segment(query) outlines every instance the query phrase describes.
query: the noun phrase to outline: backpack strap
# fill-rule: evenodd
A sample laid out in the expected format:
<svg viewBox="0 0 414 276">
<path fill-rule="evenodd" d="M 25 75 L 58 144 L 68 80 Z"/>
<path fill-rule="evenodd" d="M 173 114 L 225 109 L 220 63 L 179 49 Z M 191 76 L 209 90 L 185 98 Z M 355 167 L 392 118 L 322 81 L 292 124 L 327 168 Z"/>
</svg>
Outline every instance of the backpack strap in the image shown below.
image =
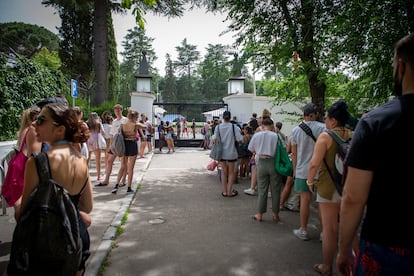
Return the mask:
<svg viewBox="0 0 414 276">
<path fill-rule="evenodd" d="M 30 126 L 26 128 L 25 133 L 20 145 L 19 152 L 22 152 L 24 145 L 25 147 L 26 142 L 26 138 L 28 133 L 30 129 Z"/>
<path fill-rule="evenodd" d="M 340 145 L 346 142 L 345 140 L 340 137 L 339 136 L 336 132 L 328 129 L 324 130 L 335 140 L 338 145 Z"/>
<path fill-rule="evenodd" d="M 308 125 L 303 122 L 298 126 L 304 131 L 304 132 L 314 140 L 315 143 L 316 141 L 316 139 L 312 132 L 312 131 Z M 333 181 L 334 181 L 334 177 L 329 167 L 325 158 L 323 158 L 323 161 L 328 173 Z M 327 129 L 327 132 L 331 135 L 328 131 Z M 336 133 L 334 135 L 338 136 L 336 134 Z"/>
<path fill-rule="evenodd" d="M 316 142 L 316 138 L 313 134 L 312 130 L 311 129 L 307 124 L 302 121 L 299 125 L 300 128 L 309 136 Z"/>
<path fill-rule="evenodd" d="M 38 153 L 34 153 L 32 154 L 35 160 L 38 176 L 39 176 L 40 184 L 47 184 L 49 179 L 51 178 L 49 160 L 46 152 L 40 152 Z"/>
</svg>

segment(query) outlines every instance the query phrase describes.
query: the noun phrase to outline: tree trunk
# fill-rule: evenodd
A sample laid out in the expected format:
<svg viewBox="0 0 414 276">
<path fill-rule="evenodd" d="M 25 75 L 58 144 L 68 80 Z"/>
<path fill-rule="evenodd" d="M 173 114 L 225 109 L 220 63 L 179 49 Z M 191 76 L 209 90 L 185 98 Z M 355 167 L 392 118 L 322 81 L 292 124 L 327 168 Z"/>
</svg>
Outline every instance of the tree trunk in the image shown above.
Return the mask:
<svg viewBox="0 0 414 276">
<path fill-rule="evenodd" d="M 95 87 L 92 102 L 92 106 L 99 106 L 105 101 L 108 91 L 108 28 L 107 19 L 107 11 L 109 7 L 107 0 L 95 0 L 94 23 L 94 48 L 93 59 L 95 75 Z"/>
<path fill-rule="evenodd" d="M 305 70 L 309 85 L 312 101 L 317 107 L 319 112 L 319 120 L 321 120 L 324 115 L 324 109 L 326 86 L 325 82 L 319 78 L 319 74 L 320 74 L 317 60 L 315 56 L 315 49 L 314 34 L 315 30 L 312 23 L 314 19 L 314 12 L 313 1 L 305 1 L 303 0 L 302 3 L 301 35 L 303 42 L 303 50 L 299 54 L 302 60 L 305 65 Z"/>
</svg>

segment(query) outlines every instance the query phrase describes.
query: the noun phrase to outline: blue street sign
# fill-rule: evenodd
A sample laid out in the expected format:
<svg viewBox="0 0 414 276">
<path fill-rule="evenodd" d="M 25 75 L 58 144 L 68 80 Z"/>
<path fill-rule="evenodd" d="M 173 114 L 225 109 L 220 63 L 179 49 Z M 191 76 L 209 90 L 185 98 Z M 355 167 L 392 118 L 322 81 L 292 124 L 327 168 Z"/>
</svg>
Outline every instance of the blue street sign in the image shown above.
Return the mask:
<svg viewBox="0 0 414 276">
<path fill-rule="evenodd" d="M 73 98 L 77 98 L 78 96 L 78 82 L 76 80 L 72 79 L 71 80 L 71 89 L 72 93 L 71 93 Z"/>
</svg>

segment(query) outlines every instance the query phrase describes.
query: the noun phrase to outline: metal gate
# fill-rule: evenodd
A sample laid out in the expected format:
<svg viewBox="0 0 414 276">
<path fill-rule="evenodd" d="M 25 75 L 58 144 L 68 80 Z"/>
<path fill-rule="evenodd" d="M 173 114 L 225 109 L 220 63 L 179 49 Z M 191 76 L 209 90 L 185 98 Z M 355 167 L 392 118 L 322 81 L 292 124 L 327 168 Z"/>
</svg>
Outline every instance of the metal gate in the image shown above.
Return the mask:
<svg viewBox="0 0 414 276">
<path fill-rule="evenodd" d="M 154 105 L 155 115 L 157 119 L 165 121 L 175 122 L 184 118 L 190 123 L 193 119 L 197 122 L 206 122 L 207 120 L 211 120 L 215 117 L 221 117 L 222 113 L 226 110 L 228 110 L 228 105 L 223 102 L 207 103 L 159 103 L 155 102 Z M 157 112 L 157 108 L 159 108 L 160 112 Z"/>
<path fill-rule="evenodd" d="M 168 121 L 174 126 L 178 120 L 182 122 L 184 118 L 190 125 L 193 119 L 196 122 L 195 135 L 189 135 L 181 137 L 174 136 L 174 145 L 178 147 L 202 147 L 204 137 L 201 133 L 200 130 L 204 122 L 211 121 L 216 118 L 221 118 L 224 111 L 228 110 L 228 105 L 222 102 L 212 103 L 159 103 L 155 102 L 153 110 L 157 122 L 156 125 L 162 121 L 165 123 Z M 155 147 L 158 148 L 159 142 L 158 132 L 155 136 Z"/>
</svg>

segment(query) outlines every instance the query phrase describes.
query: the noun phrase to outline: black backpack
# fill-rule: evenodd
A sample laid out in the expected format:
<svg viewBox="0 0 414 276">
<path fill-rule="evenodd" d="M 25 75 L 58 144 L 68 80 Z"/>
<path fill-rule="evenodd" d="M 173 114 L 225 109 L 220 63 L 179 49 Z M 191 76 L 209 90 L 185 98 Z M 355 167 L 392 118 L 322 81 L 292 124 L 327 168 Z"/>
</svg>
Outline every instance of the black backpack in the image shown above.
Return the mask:
<svg viewBox="0 0 414 276">
<path fill-rule="evenodd" d="M 14 230 L 8 269 L 8 275 L 75 275 L 78 270 L 81 262 L 82 252 L 82 242 L 80 236 L 79 223 L 80 219 L 79 210 L 72 197 L 68 192 L 51 178 L 48 156 L 42 152 L 37 154 L 33 154 L 35 160 L 40 182 L 39 186 L 33 191 L 20 217 Z"/>
<path fill-rule="evenodd" d="M 345 140 L 338 136 L 334 131 L 330 130 L 325 130 L 334 140 L 338 144 L 338 148 L 335 157 L 335 161 L 334 172 L 330 171 L 329 167 L 327 167 L 328 172 L 330 175 L 334 183 L 339 194 L 342 196 L 343 188 L 345 181 L 347 173 L 347 167 L 345 164 L 345 159 L 348 152 L 350 148 L 350 143 L 351 139 Z"/>
</svg>

